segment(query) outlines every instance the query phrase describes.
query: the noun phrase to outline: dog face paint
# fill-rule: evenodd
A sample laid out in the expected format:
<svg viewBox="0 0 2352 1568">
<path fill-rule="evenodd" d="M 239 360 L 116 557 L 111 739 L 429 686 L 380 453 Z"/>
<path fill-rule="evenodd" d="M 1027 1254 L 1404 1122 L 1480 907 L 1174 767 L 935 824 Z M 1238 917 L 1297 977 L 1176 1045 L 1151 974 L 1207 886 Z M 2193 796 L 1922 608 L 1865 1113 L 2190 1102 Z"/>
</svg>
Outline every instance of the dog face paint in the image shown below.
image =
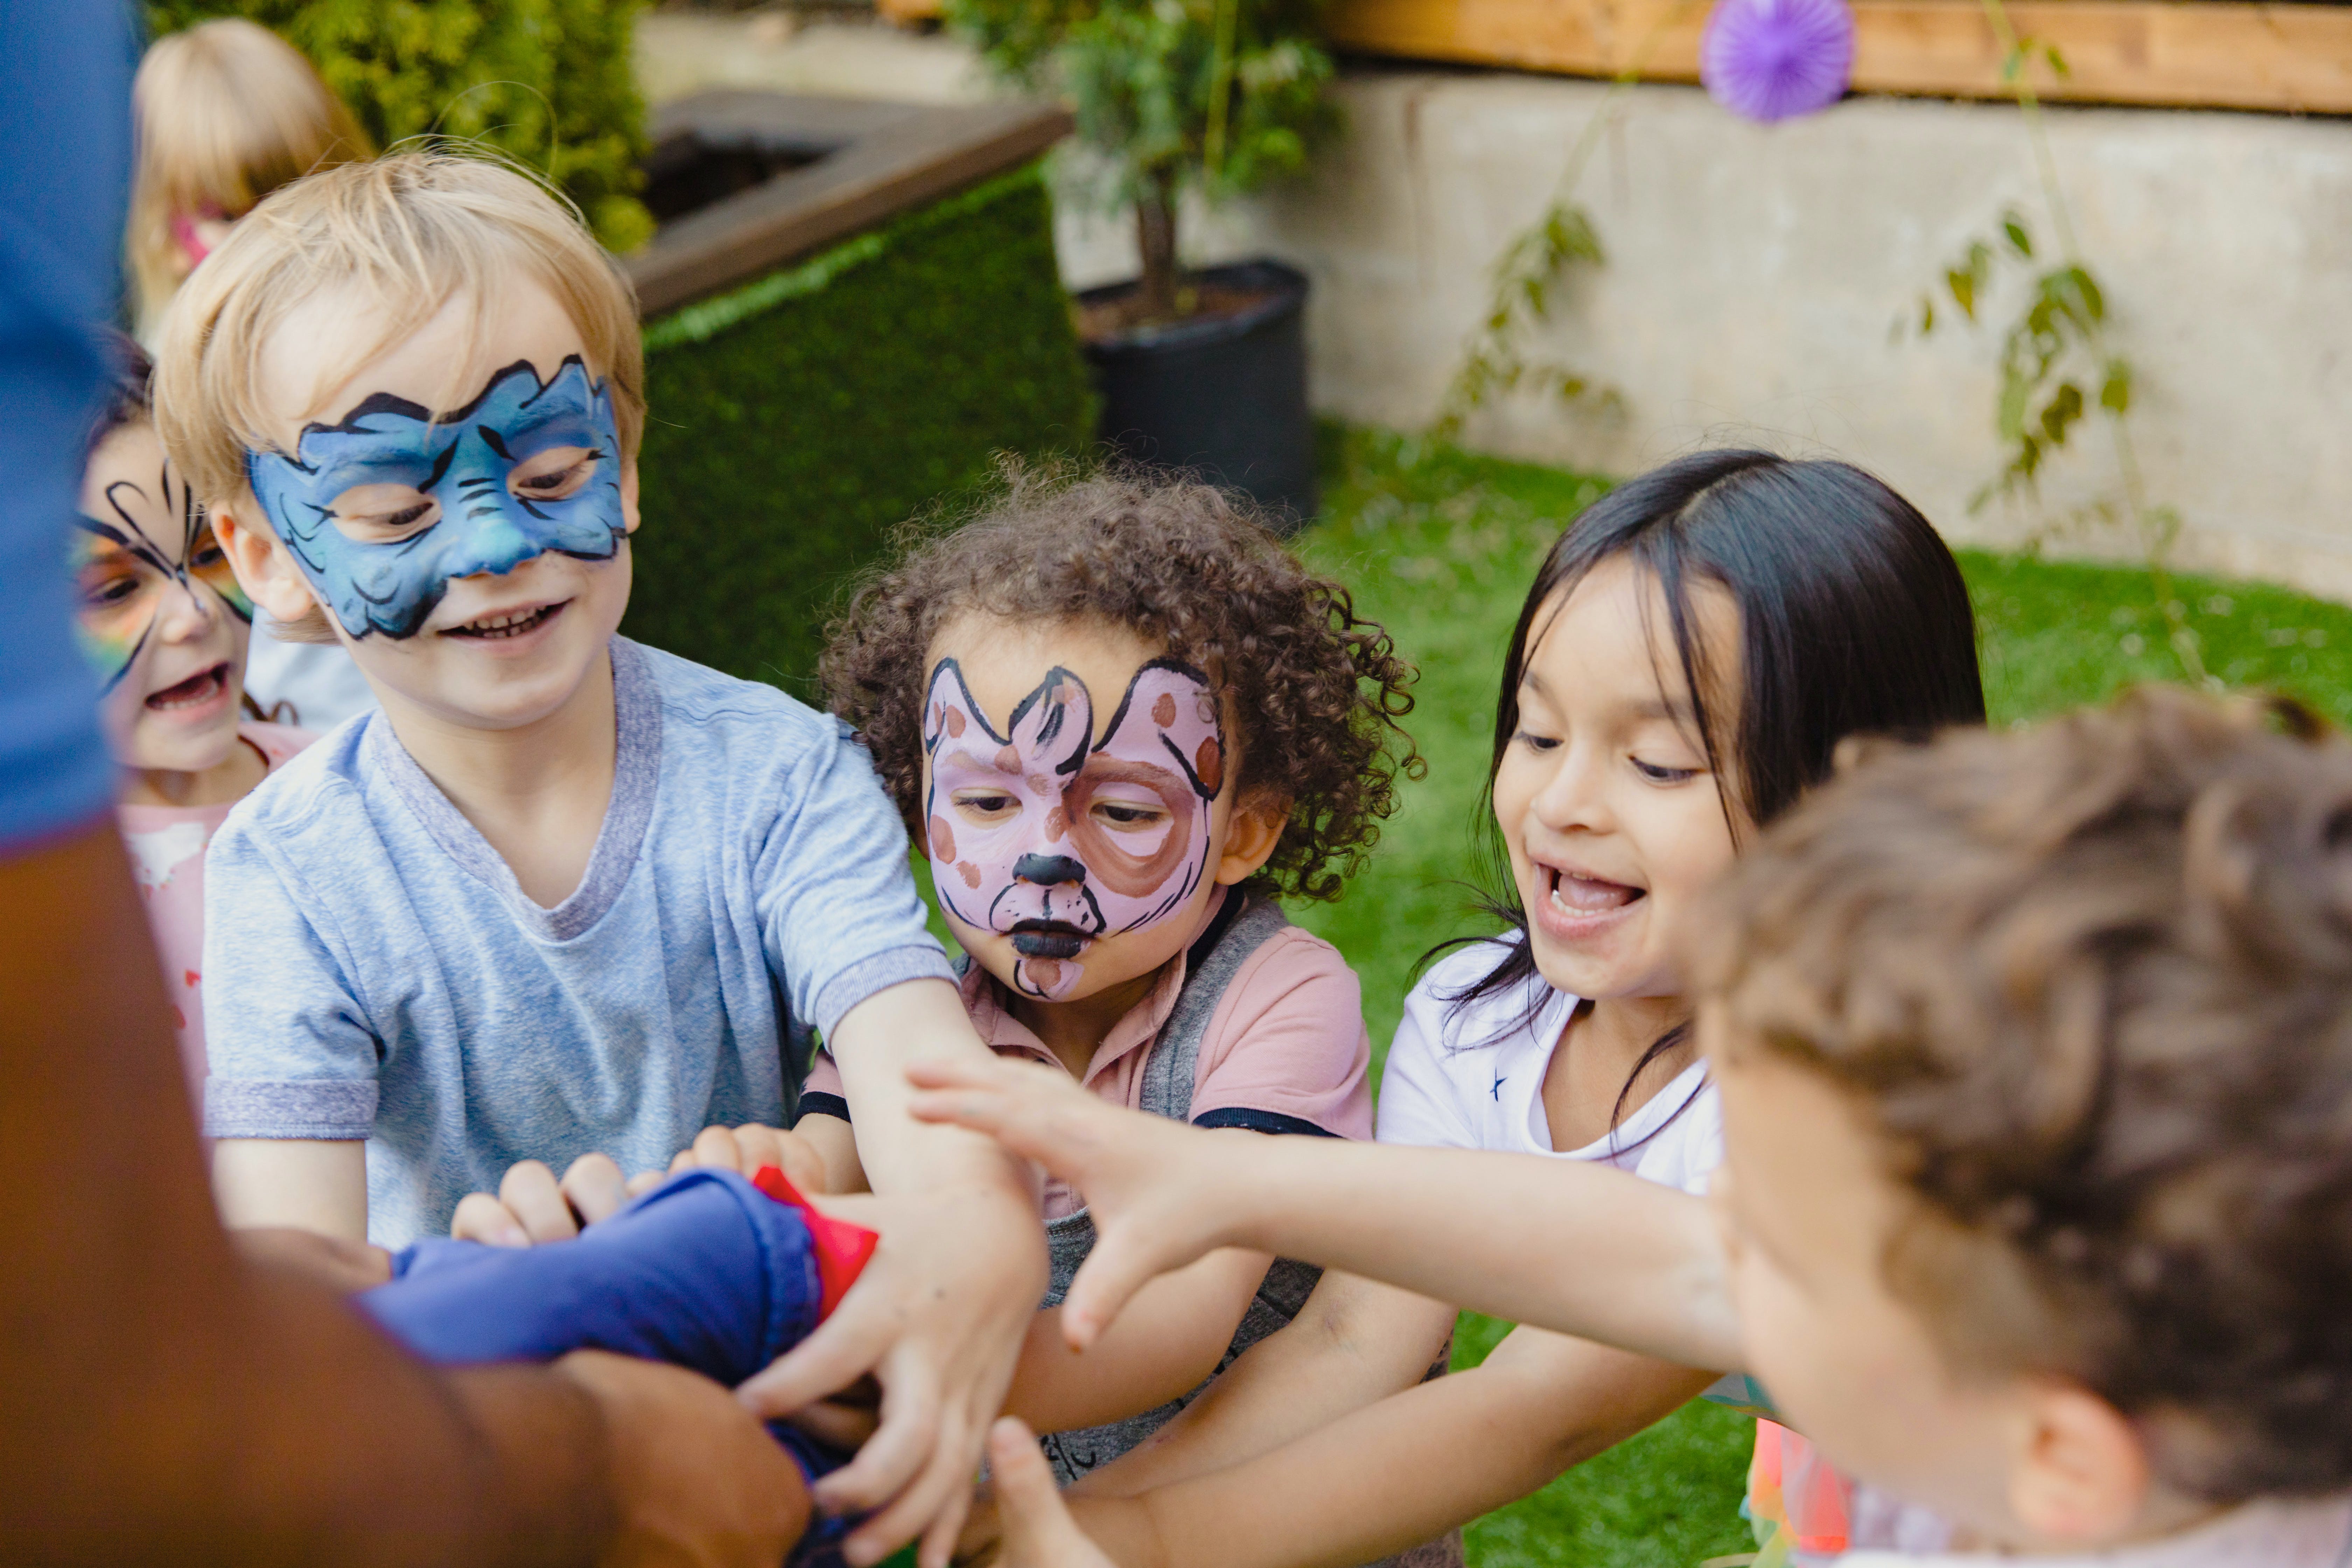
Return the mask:
<svg viewBox="0 0 2352 1568">
<path fill-rule="evenodd" d="M 454 578 L 506 573 L 549 551 L 585 560 L 610 560 L 627 531 L 621 493 L 616 426 L 605 385 L 592 381 L 575 354 L 545 384 L 527 360 L 499 371 L 471 405 L 439 415 L 387 393 L 368 397 L 336 426 L 306 426 L 293 457 L 255 452 L 247 458 L 250 484 L 277 531 L 348 635 L 408 638 L 423 628 Z"/>
<path fill-rule="evenodd" d="M 1017 954 L 1016 988 L 1045 1001 L 1066 997 L 1082 978 L 1079 958 L 1093 942 L 1153 925 L 1184 908 L 1208 872 L 1210 807 L 1223 785 L 1225 750 L 1217 702 L 1202 673 L 1173 659 L 1153 659 L 1138 670 L 1099 742 L 1095 742 L 1092 696 L 1078 677 L 1057 666 L 1019 703 L 1000 732 L 972 699 L 955 659 L 935 666 L 924 711 L 923 740 L 930 763 L 925 826 L 939 895 L 951 915 L 967 926 L 1010 935 Z"/>
</svg>

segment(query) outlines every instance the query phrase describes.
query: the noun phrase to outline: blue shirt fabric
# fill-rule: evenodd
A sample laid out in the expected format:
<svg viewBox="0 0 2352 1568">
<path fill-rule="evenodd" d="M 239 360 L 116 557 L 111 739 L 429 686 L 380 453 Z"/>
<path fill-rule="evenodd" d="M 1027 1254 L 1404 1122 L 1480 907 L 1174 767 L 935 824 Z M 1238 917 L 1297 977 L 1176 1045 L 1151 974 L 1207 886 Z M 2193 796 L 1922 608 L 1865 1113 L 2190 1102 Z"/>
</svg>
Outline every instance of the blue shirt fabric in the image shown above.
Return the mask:
<svg viewBox="0 0 2352 1568">
<path fill-rule="evenodd" d="M 9 0 L 0 6 L 0 59 L 7 88 L 0 98 L 0 581 L 8 584 L 9 605 L 0 621 L 0 855 L 29 848 L 57 832 L 100 819 L 110 805 L 115 778 L 97 724 L 97 680 L 73 642 L 65 563 L 87 439 L 108 375 L 96 334 L 115 312 L 121 236 L 130 174 L 130 80 L 134 54 L 129 5 L 100 0 Z"/>
<path fill-rule="evenodd" d="M 205 1128 L 215 1138 L 367 1139 L 371 1238 L 392 1247 L 445 1230 L 459 1197 L 495 1187 L 514 1161 L 538 1158 L 560 1171 L 580 1154 L 601 1150 L 631 1172 L 661 1167 L 706 1124 L 780 1121 L 811 1043 L 866 997 L 908 979 L 953 977 L 926 921 L 908 865 L 906 834 L 860 750 L 839 723 L 777 692 L 615 637 L 613 644 L 617 743 L 612 802 L 580 888 L 551 910 L 529 900 L 500 858 L 419 769 L 379 712 L 348 721 L 282 768 L 232 811 L 207 850 L 204 991 L 210 1063 Z"/>
</svg>

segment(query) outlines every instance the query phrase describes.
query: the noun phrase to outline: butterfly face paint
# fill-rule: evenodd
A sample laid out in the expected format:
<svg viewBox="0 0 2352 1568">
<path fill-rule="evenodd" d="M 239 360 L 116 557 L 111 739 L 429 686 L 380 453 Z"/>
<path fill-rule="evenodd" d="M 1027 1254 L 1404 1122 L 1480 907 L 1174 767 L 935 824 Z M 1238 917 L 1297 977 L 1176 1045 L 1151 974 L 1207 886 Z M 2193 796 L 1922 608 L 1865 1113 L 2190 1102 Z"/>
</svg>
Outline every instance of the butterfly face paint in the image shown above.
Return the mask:
<svg viewBox="0 0 2352 1568">
<path fill-rule="evenodd" d="M 1184 909 L 1208 872 L 1211 805 L 1223 788 L 1225 752 L 1218 704 L 1202 673 L 1174 659 L 1154 659 L 1137 671 L 1099 742 L 1095 742 L 1092 696 L 1078 677 L 1057 667 L 1016 707 L 1001 732 L 972 698 L 954 658 L 935 666 L 925 708 L 922 738 L 930 763 L 925 831 L 941 902 L 964 926 L 1009 935 L 1018 958 L 1013 983 L 1023 993 L 1049 1001 L 1068 996 L 1082 978 L 1081 956 L 1093 942 L 1154 925 Z"/>
<path fill-rule="evenodd" d="M 153 477 L 154 490 L 128 479 L 107 483 L 100 497 L 104 515 L 78 517 L 71 565 L 76 581 L 78 640 L 111 694 L 135 666 L 171 596 L 184 595 L 204 613 L 250 623 L 253 608 L 231 573 L 204 510 L 166 461 Z"/>
<path fill-rule="evenodd" d="M 545 384 L 527 360 L 499 372 L 472 404 L 438 415 L 387 393 L 370 396 L 336 426 L 308 425 L 291 456 L 248 453 L 248 476 L 254 491 L 280 537 L 348 635 L 408 638 L 423 628 L 455 578 L 507 573 L 549 551 L 593 561 L 610 560 L 628 531 L 620 492 L 617 433 L 608 392 L 575 354 Z"/>
</svg>

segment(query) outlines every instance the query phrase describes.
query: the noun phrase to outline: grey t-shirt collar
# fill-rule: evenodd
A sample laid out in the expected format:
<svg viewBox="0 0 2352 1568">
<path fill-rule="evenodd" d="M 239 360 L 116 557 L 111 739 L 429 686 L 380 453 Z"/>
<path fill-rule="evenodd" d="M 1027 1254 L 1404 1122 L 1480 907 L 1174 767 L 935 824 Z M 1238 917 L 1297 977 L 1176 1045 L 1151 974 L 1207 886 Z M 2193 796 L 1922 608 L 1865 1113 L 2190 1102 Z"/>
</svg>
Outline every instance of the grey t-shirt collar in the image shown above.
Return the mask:
<svg viewBox="0 0 2352 1568">
<path fill-rule="evenodd" d="M 646 659 L 636 645 L 617 636 L 610 641 L 616 725 L 614 777 L 605 816 L 581 884 L 552 910 L 538 905 L 523 893 L 509 867 L 415 761 L 380 710 L 369 716 L 364 742 L 370 762 L 389 782 L 423 826 L 458 865 L 502 898 L 518 921 L 543 941 L 568 942 L 592 930 L 615 903 L 638 858 L 656 804 L 663 726 L 659 700 Z"/>
</svg>

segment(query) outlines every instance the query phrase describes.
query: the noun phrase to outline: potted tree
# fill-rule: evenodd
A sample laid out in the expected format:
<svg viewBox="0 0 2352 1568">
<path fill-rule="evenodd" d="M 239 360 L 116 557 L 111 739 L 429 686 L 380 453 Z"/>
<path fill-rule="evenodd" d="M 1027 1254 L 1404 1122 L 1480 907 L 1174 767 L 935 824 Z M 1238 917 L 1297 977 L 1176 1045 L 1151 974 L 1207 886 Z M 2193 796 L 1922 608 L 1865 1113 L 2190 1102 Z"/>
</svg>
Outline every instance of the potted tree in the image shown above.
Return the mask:
<svg viewBox="0 0 2352 1568">
<path fill-rule="evenodd" d="M 1314 27 L 1318 0 L 944 0 L 947 23 L 975 43 L 992 69 L 1031 89 L 1059 92 L 1075 110 L 1078 140 L 1099 156 L 1101 197 L 1133 208 L 1141 267 L 1138 279 L 1080 295 L 1079 328 L 1102 399 L 1101 436 L 1142 460 L 1194 468 L 1302 521 L 1316 510 L 1313 433 L 1306 401 L 1303 274 L 1269 259 L 1189 271 L 1181 266 L 1178 213 L 1187 192 L 1216 203 L 1303 166 L 1312 142 L 1337 119 L 1324 90 L 1333 68 Z"/>
</svg>

